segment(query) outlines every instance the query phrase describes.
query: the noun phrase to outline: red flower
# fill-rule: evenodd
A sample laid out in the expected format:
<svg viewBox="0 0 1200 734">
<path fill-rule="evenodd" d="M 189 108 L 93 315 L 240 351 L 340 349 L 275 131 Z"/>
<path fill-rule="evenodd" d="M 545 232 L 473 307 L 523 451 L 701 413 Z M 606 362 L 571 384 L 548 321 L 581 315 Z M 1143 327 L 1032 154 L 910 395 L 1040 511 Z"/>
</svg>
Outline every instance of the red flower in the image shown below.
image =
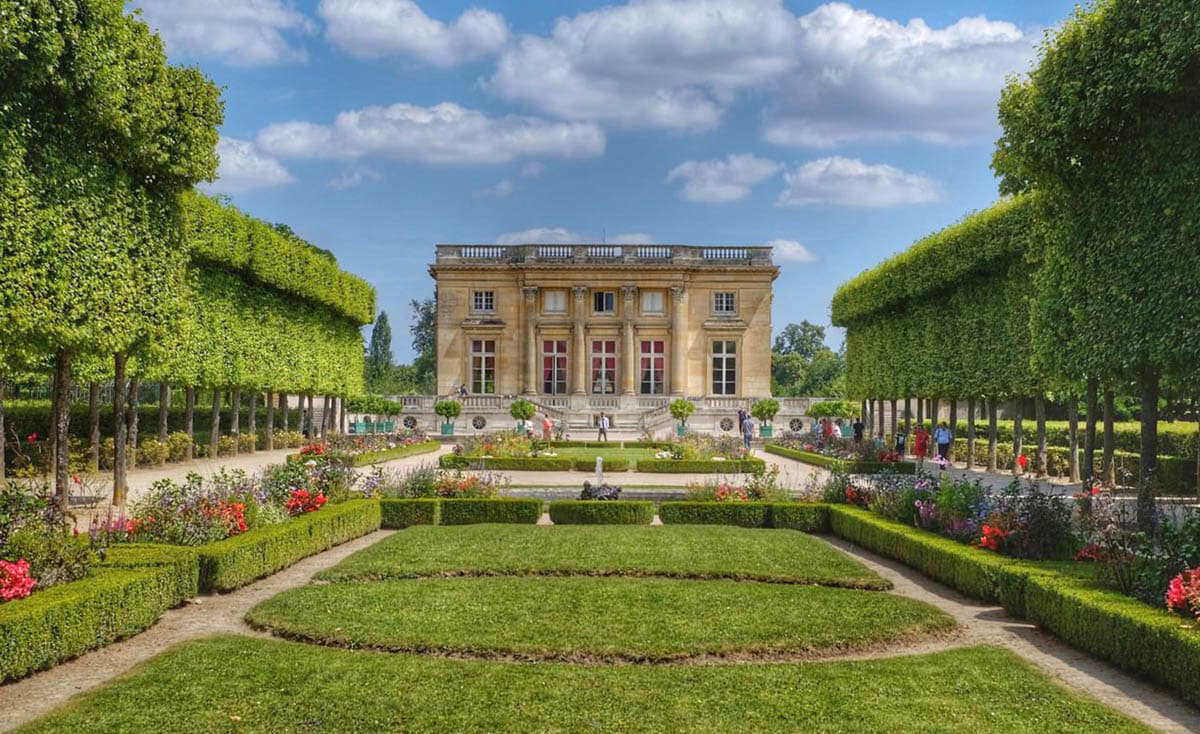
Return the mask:
<svg viewBox="0 0 1200 734">
<path fill-rule="evenodd" d="M 0 601 L 8 601 L 28 597 L 37 583 L 29 574 L 29 563 L 22 558 L 15 563 L 0 560 Z"/>
<path fill-rule="evenodd" d="M 1017 463 L 1023 472 L 1026 468 L 1028 463 L 1028 459 L 1024 454 L 1017 456 Z"/>
<path fill-rule="evenodd" d="M 986 524 L 981 527 L 981 537 L 977 544 L 981 548 L 999 552 L 1002 541 L 1011 533 L 998 527 Z"/>
<path fill-rule="evenodd" d="M 1168 608 L 1182 614 L 1190 613 L 1194 616 L 1200 617 L 1200 566 L 1183 572 L 1174 577 L 1169 583 L 1165 596 L 1165 600 Z"/>
<path fill-rule="evenodd" d="M 291 496 L 285 505 L 290 514 L 297 515 L 315 511 L 319 509 L 327 502 L 327 498 L 321 492 L 313 496 L 308 490 L 298 489 L 293 491 Z"/>
<path fill-rule="evenodd" d="M 36 442 L 38 439 L 38 435 L 36 432 L 28 435 L 26 439 L 27 442 L 32 443 Z"/>
</svg>

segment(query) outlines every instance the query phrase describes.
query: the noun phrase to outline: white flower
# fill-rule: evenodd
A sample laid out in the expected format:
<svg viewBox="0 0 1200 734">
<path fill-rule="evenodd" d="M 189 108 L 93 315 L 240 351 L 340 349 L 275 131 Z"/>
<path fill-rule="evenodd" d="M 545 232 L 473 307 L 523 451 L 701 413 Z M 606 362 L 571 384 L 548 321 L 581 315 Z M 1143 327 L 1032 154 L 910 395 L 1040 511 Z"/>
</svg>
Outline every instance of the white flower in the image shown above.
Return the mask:
<svg viewBox="0 0 1200 734">
<path fill-rule="evenodd" d="M 310 467 L 315 467 L 318 463 L 314 460 L 310 460 L 306 462 L 305 461 L 305 466 Z"/>
<path fill-rule="evenodd" d="M 714 461 L 726 461 L 725 457 L 719 456 L 715 456 L 711 458 Z"/>
</svg>

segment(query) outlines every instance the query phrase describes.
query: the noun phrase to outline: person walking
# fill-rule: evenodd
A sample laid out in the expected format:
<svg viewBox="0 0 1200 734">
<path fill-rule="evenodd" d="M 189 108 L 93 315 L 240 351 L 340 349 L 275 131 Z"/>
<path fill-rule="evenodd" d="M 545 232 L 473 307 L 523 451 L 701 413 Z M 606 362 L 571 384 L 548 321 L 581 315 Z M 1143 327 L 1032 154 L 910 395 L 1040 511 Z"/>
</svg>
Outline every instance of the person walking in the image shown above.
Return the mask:
<svg viewBox="0 0 1200 734">
<path fill-rule="evenodd" d="M 822 419 L 822 432 L 825 438 L 831 438 L 834 432 L 833 425 L 833 418 L 826 418 Z"/>
<path fill-rule="evenodd" d="M 464 382 L 460 387 L 458 393 L 460 398 L 465 398 L 470 394 L 467 387 Z"/>
<path fill-rule="evenodd" d="M 928 446 L 928 434 L 922 424 L 918 424 L 915 430 L 914 437 L 914 454 L 919 461 L 923 462 L 927 454 Z"/>
<path fill-rule="evenodd" d="M 602 412 L 599 417 L 598 424 L 598 441 L 608 442 L 607 431 L 610 425 L 610 420 L 606 414 Z"/>
<path fill-rule="evenodd" d="M 901 457 L 905 457 L 906 447 L 906 437 L 905 433 L 901 431 L 897 431 L 895 438 L 895 452 Z"/>
<path fill-rule="evenodd" d="M 543 414 L 542 428 L 543 440 L 548 442 L 552 440 L 553 423 L 548 414 Z"/>
<path fill-rule="evenodd" d="M 860 417 L 853 425 L 854 439 L 856 443 L 860 443 L 863 441 L 864 431 L 864 425 Z"/>
<path fill-rule="evenodd" d="M 744 447 L 748 453 L 750 451 L 753 435 L 753 424 L 748 416 L 742 421 L 741 428 L 743 436 Z"/>
<path fill-rule="evenodd" d="M 946 422 L 942 421 L 934 431 L 934 439 L 937 445 L 938 457 L 944 461 L 948 461 L 950 445 L 953 439 L 953 434 Z"/>
</svg>

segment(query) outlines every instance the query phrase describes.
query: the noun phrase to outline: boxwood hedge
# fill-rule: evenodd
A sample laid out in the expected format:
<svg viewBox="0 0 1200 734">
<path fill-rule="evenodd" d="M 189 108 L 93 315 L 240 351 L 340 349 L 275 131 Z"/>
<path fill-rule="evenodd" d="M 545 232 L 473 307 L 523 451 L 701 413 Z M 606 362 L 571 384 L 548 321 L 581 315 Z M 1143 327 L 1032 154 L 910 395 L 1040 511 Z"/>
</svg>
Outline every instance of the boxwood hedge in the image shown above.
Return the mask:
<svg viewBox="0 0 1200 734">
<path fill-rule="evenodd" d="M 799 461 L 807 464 L 819 466 L 843 473 L 856 474 L 873 474 L 889 471 L 901 474 L 915 474 L 916 466 L 915 462 L 903 461 L 889 463 L 877 462 L 849 461 L 810 452 L 783 447 L 776 444 L 766 444 L 763 449 L 770 453 Z"/>
<path fill-rule="evenodd" d="M 619 472 L 629 471 L 629 459 L 622 457 L 614 457 L 610 458 L 606 457 L 603 463 L 603 471 Z M 577 471 L 594 471 L 595 467 L 595 458 L 576 458 L 573 464 L 573 468 Z"/>
<path fill-rule="evenodd" d="M 755 457 L 749 457 L 744 459 L 719 461 L 709 460 L 644 459 L 637 460 L 636 470 L 640 472 L 655 473 L 760 473 L 765 470 L 765 461 Z"/>
<path fill-rule="evenodd" d="M 713 524 L 760 528 L 769 526 L 770 508 L 769 503 L 753 502 L 702 502 L 680 501 L 662 503 L 659 507 L 659 517 L 664 524 Z"/>
<path fill-rule="evenodd" d="M 381 528 L 400 529 L 415 525 L 437 525 L 440 521 L 440 501 L 435 498 L 401 499 L 392 498 L 385 498 L 380 500 L 381 508 Z"/>
<path fill-rule="evenodd" d="M 792 503 L 771 503 L 770 508 L 769 526 L 778 529 L 791 529 L 809 533 L 829 533 L 829 513 L 827 505 L 812 503 L 790 502 Z"/>
<path fill-rule="evenodd" d="M 505 523 L 536 524 L 542 514 L 542 500 L 534 498 L 505 497 L 501 498 L 460 498 L 440 500 L 440 523 L 444 525 L 454 525 L 488 523 Z"/>
<path fill-rule="evenodd" d="M 139 543 L 113 545 L 106 551 L 104 559 L 97 565 L 101 567 L 126 569 L 141 568 L 165 568 L 171 571 L 175 584 L 174 606 L 198 595 L 199 591 L 199 558 L 196 548 L 161 544 Z"/>
<path fill-rule="evenodd" d="M 439 459 L 439 466 L 444 469 L 459 469 L 480 468 L 489 470 L 508 471 L 572 471 L 575 459 L 567 457 L 531 457 L 509 458 L 474 458 L 466 457 L 456 454 L 443 454 Z"/>
<path fill-rule="evenodd" d="M 655 512 L 654 503 L 649 501 L 620 500 L 612 501 L 585 500 L 564 500 L 551 502 L 549 506 L 550 518 L 554 524 L 598 524 L 621 525 L 648 525 L 652 522 Z"/>
</svg>

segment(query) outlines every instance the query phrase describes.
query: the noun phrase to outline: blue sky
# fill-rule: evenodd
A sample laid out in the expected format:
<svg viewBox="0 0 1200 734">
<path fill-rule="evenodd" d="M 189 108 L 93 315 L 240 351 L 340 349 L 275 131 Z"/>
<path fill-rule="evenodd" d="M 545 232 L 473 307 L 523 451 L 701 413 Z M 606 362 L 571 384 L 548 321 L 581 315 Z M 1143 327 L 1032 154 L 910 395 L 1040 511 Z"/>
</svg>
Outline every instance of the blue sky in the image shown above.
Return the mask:
<svg viewBox="0 0 1200 734">
<path fill-rule="evenodd" d="M 135 0 L 148 22 L 164 36 L 172 62 L 197 65 L 225 89 L 221 177 L 205 189 L 229 195 L 248 214 L 287 224 L 377 286 L 380 306 L 391 315 L 397 359 L 410 360 L 407 301 L 433 293 L 426 267 L 436 242 L 597 241 L 775 245 L 780 266 L 773 317 L 777 329 L 801 318 L 827 325 L 830 297 L 838 284 L 921 237 L 996 199 L 996 182 L 987 166 L 996 134 L 995 103 L 1005 75 L 1027 70 L 1043 31 L 1071 13 L 1069 0 L 863 0 L 854 4 L 741 0 L 647 0 L 617 4 L 533 0 L 482 2 L 409 0 Z"/>
</svg>

